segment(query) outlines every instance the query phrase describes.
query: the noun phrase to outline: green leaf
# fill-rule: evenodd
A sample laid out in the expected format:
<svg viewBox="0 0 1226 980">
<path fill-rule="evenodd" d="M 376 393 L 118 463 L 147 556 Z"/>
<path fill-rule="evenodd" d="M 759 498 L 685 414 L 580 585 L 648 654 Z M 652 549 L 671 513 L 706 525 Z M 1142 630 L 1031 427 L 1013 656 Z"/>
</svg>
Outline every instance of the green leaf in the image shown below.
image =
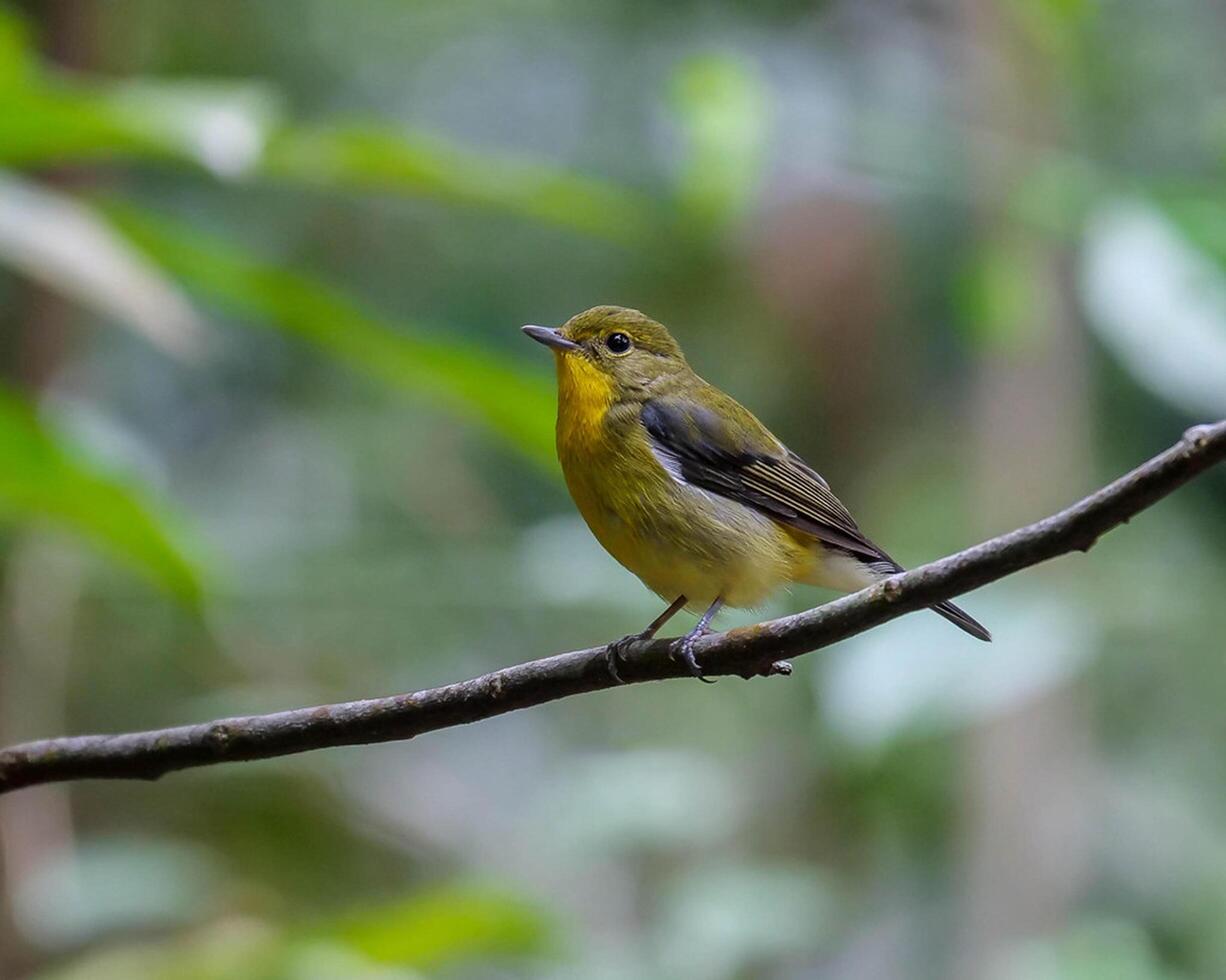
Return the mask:
<svg viewBox="0 0 1226 980">
<path fill-rule="evenodd" d="M 653 216 L 653 201 L 625 189 L 540 163 L 506 156 L 466 150 L 439 138 L 412 132 L 399 133 L 378 124 L 348 124 L 312 129 L 285 128 L 269 143 L 264 170 L 273 177 L 328 187 L 346 187 L 431 197 L 450 202 L 495 208 L 628 245 L 647 241 L 660 224 Z"/>
<path fill-rule="evenodd" d="M 552 422 L 555 412 L 552 382 L 543 374 L 525 374 L 469 342 L 446 338 L 404 323 L 392 323 L 367 312 L 351 297 L 304 274 L 261 261 L 237 247 L 131 205 L 110 201 L 102 208 L 133 241 L 182 282 L 217 300 L 236 314 L 296 336 L 369 375 L 485 425 L 536 462 L 554 468 Z"/>
<path fill-rule="evenodd" d="M 14 84 L 0 76 L 0 165 L 25 166 L 116 159 L 132 159 L 185 163 L 230 178 L 257 166 L 275 115 L 275 101 L 267 90 L 257 85 L 225 83 L 76 82 L 39 78 Z"/>
<path fill-rule="evenodd" d="M 14 393 L 0 386 L 0 502 L 0 517 L 11 520 L 46 519 L 76 532 L 134 568 L 194 609 L 201 602 L 200 574 L 176 542 L 166 517 L 156 512 L 134 489 L 78 460 L 79 455 L 64 446 L 42 426 L 31 408 Z"/>
<path fill-rule="evenodd" d="M 14 84 L 32 71 L 34 66 L 32 53 L 33 49 L 27 23 L 10 10 L 0 6 L 0 85 Z"/>
<path fill-rule="evenodd" d="M 540 956 L 552 946 L 552 930 L 539 908 L 506 891 L 477 886 L 451 886 L 350 916 L 324 931 L 324 935 L 341 941 L 377 963 L 427 968 L 462 959 L 472 958 Z"/>
<path fill-rule="evenodd" d="M 0 165 L 23 166 L 105 158 L 119 155 L 153 157 L 166 155 L 166 149 L 146 133 L 137 131 L 95 99 L 72 94 L 29 89 L 0 87 Z"/>
</svg>

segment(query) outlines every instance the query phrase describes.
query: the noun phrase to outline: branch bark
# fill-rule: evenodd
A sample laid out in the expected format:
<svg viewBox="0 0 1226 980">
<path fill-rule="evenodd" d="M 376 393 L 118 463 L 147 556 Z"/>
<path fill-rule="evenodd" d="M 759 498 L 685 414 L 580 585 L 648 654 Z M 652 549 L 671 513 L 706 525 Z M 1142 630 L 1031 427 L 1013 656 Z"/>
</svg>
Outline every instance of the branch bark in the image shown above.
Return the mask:
<svg viewBox="0 0 1226 980">
<path fill-rule="evenodd" d="M 126 734 L 73 736 L 25 743 L 0 750 L 0 793 L 37 784 L 83 779 L 154 779 L 176 770 L 233 761 L 264 759 L 329 747 L 408 739 L 427 732 L 464 724 L 570 696 L 619 686 L 609 669 L 605 647 L 593 647 L 507 667 L 470 680 L 418 692 Z M 1179 443 L 1102 489 L 1053 516 L 808 611 L 701 639 L 694 650 L 707 675 L 753 676 L 770 672 L 772 663 L 825 647 L 902 615 L 957 596 L 1025 568 L 1072 551 L 1088 551 L 1102 534 L 1120 525 L 1226 457 L 1226 420 L 1189 429 Z M 668 654 L 672 641 L 662 639 L 630 645 L 617 669 L 624 684 L 689 676 Z"/>
</svg>

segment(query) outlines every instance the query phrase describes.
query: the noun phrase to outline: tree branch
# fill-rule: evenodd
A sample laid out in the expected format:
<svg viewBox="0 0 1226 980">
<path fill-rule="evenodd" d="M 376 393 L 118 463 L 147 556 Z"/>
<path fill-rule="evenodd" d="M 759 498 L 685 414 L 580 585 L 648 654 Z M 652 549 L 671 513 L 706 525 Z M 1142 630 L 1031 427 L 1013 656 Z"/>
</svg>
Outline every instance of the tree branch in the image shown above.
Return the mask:
<svg viewBox="0 0 1226 980">
<path fill-rule="evenodd" d="M 233 761 L 263 759 L 328 747 L 400 740 L 578 694 L 619 686 L 609 669 L 604 646 L 529 661 L 455 684 L 412 693 L 127 734 L 74 736 L 31 742 L 0 750 L 0 793 L 36 784 L 91 778 L 152 780 L 174 770 Z M 1040 562 L 1076 550 L 1087 551 L 1101 535 L 1126 521 L 1226 457 L 1226 421 L 1190 428 L 1179 443 L 1104 488 L 1058 514 L 806 612 L 700 639 L 694 651 L 707 674 L 751 676 L 770 672 L 773 662 L 825 647 L 904 614 L 956 596 Z M 631 644 L 617 668 L 625 684 L 689 675 L 669 657 L 669 639 Z"/>
</svg>

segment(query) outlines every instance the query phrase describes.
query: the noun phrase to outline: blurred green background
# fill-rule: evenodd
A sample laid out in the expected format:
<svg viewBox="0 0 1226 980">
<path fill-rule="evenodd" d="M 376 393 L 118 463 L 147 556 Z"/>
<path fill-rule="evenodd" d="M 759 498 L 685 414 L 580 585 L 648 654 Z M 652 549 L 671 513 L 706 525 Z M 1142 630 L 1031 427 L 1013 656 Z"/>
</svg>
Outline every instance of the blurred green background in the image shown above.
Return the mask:
<svg viewBox="0 0 1226 980">
<path fill-rule="evenodd" d="M 418 688 L 637 630 L 660 604 L 598 548 L 571 508 L 552 454 L 552 366 L 517 330 L 605 302 L 639 307 L 672 326 L 699 371 L 744 401 L 826 475 L 872 535 L 913 564 L 1042 517 L 1174 441 L 1187 425 L 1226 413 L 1226 7 L 1184 0 L 862 0 L 738 2 L 427 0 L 32 0 L 0 7 L 0 742 L 156 726 Z M 964 599 L 998 639 L 985 649 L 931 616 L 910 616 L 801 661 L 790 680 L 647 685 L 570 700 L 416 741 L 186 772 L 152 785 L 80 783 L 0 797 L 0 977 L 66 980 L 292 980 L 437 977 L 1183 980 L 1226 976 L 1226 602 L 1226 474 L 1212 473 L 1081 555 L 1018 575 Z M 803 588 L 757 613 L 774 616 L 827 598 Z"/>
</svg>

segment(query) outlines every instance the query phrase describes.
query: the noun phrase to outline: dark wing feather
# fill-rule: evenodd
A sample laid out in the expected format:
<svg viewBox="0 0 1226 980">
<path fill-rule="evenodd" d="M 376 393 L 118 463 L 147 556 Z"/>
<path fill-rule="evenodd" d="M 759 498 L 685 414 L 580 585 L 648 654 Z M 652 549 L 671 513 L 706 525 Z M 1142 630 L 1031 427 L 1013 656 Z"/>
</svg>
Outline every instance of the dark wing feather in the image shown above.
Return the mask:
<svg viewBox="0 0 1226 980">
<path fill-rule="evenodd" d="M 704 390 L 705 400 L 716 405 L 717 411 L 689 399 L 670 397 L 651 400 L 642 407 L 641 418 L 654 450 L 687 483 L 741 503 L 850 554 L 885 575 L 903 570 L 891 557 L 865 537 L 850 514 L 818 473 L 778 441 L 754 416 L 728 396 L 708 386 Z M 936 603 L 932 609 L 974 637 L 989 642 L 991 635 L 983 626 L 951 602 Z"/>
<path fill-rule="evenodd" d="M 857 524 L 820 475 L 770 435 L 760 422 L 732 400 L 720 407 L 728 414 L 735 405 L 734 428 L 718 413 L 696 403 L 673 398 L 651 400 L 643 407 L 641 418 L 656 451 L 675 464 L 685 482 L 736 501 L 869 562 L 894 565 L 891 558 L 864 536 Z"/>
</svg>

